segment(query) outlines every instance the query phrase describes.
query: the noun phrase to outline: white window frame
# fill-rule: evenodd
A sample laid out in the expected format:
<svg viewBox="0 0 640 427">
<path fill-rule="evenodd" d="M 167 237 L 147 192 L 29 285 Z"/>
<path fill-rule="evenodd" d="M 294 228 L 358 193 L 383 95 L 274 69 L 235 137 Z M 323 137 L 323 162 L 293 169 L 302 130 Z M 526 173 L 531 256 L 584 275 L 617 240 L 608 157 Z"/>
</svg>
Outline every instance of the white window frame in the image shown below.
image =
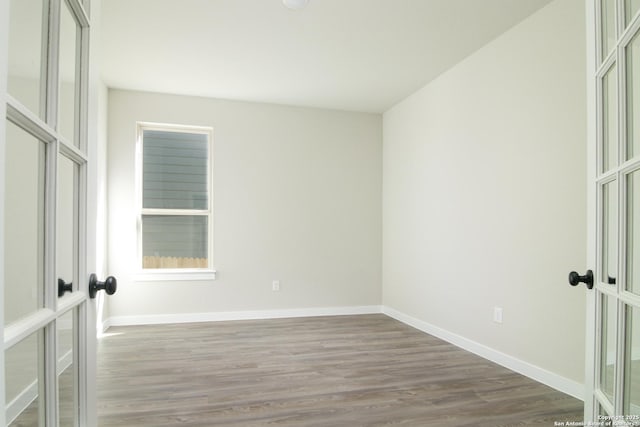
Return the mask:
<svg viewBox="0 0 640 427">
<path fill-rule="evenodd" d="M 139 282 L 162 281 L 215 280 L 216 274 L 213 264 L 213 221 L 213 129 L 209 127 L 143 122 L 138 122 L 136 137 L 136 195 L 137 229 L 137 257 L 136 259 L 138 273 L 134 279 Z M 206 211 L 200 210 L 174 209 L 155 209 L 143 208 L 143 137 L 144 131 L 156 131 L 192 133 L 207 135 L 208 142 L 207 177 L 208 206 Z M 176 214 L 180 215 L 201 214 L 205 211 L 208 218 L 208 268 L 202 268 L 153 269 L 143 268 L 142 233 L 142 215 L 169 215 Z"/>
</svg>

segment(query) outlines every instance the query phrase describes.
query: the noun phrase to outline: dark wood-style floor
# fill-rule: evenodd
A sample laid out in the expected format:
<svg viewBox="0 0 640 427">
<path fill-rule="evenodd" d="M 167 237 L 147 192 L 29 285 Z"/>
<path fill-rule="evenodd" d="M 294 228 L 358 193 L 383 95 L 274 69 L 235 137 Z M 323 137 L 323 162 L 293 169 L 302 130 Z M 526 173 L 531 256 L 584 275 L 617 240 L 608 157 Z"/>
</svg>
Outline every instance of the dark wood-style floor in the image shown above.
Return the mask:
<svg viewBox="0 0 640 427">
<path fill-rule="evenodd" d="M 333 426 L 483 426 L 554 425 L 554 421 L 582 420 L 582 402 L 382 315 L 346 316 L 111 328 L 99 344 L 99 423 L 100 427 L 121 426 Z"/>
</svg>

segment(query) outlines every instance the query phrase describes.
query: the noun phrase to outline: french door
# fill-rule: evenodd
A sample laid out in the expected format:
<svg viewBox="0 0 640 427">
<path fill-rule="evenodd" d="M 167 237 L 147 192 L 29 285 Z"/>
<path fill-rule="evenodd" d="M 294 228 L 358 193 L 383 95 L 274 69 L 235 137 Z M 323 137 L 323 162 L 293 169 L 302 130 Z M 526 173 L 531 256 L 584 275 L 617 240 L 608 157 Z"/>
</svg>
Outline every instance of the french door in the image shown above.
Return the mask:
<svg viewBox="0 0 640 427">
<path fill-rule="evenodd" d="M 2 165 L 0 183 L 0 255 L 3 263 L 0 280 L 3 345 L 0 396 L 4 396 L 0 425 L 17 426 L 76 426 L 95 425 L 95 329 L 94 306 L 88 294 L 87 194 L 91 145 L 88 134 L 90 0 L 0 0 L 0 16 L 4 16 L 0 28 L 0 67 L 3 122 L 0 128 L 0 161 Z"/>
<path fill-rule="evenodd" d="M 585 420 L 611 422 L 615 425 L 640 425 L 640 0 L 587 0 L 589 132 L 590 218 L 590 263 L 594 268 L 594 292 L 589 293 L 587 353 L 587 395 L 585 401 Z"/>
</svg>

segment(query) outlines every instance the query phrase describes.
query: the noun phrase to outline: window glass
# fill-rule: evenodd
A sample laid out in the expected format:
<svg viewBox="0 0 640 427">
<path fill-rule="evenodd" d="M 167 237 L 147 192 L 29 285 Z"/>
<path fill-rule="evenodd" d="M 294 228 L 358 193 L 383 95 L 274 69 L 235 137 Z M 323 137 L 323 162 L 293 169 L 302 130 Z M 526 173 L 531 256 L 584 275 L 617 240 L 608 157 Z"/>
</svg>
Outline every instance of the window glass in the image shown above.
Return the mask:
<svg viewBox="0 0 640 427">
<path fill-rule="evenodd" d="M 143 268 L 206 268 L 208 255 L 208 216 L 187 216 L 143 215 L 142 222 L 143 234 Z"/>
<path fill-rule="evenodd" d="M 206 130 L 190 131 L 195 128 L 186 129 L 169 126 L 162 130 L 159 124 L 151 128 L 141 128 L 141 182 L 140 195 L 142 208 L 140 214 L 141 263 L 143 269 L 201 269 L 210 267 L 211 226 L 210 187 L 210 132 Z"/>
<path fill-rule="evenodd" d="M 207 183 L 208 149 L 207 134 L 201 134 L 145 130 L 143 138 L 143 208 L 181 209 L 208 209 L 208 187 Z"/>
</svg>

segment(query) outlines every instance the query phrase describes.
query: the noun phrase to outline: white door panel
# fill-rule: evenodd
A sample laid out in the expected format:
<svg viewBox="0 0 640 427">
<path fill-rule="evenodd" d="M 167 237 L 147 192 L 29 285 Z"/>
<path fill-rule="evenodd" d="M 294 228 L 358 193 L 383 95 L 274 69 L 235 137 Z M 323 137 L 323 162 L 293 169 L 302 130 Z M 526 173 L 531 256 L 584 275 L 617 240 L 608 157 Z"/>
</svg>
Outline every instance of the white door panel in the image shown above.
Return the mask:
<svg viewBox="0 0 640 427">
<path fill-rule="evenodd" d="M 631 425 L 640 425 L 640 143 L 638 139 L 640 67 L 638 49 L 640 29 L 640 3 L 635 0 L 587 0 L 588 55 L 589 149 L 589 260 L 594 269 L 594 288 L 588 300 L 587 351 L 587 393 L 585 397 L 585 421 L 623 421 Z"/>
<path fill-rule="evenodd" d="M 0 292 L 3 300 L 0 323 L 3 331 L 3 350 L 0 360 L 5 366 L 0 379 L 0 395 L 5 397 L 0 415 L 8 425 L 16 424 L 48 426 L 96 426 L 95 383 L 95 308 L 88 291 L 89 273 L 87 259 L 96 260 L 87 232 L 89 152 L 95 152 L 94 141 L 89 138 L 89 0 L 0 0 L 0 16 L 9 18 L 0 27 L 0 65 L 2 112 L 6 117 L 0 127 L 0 162 L 3 162 L 0 198 L 0 253 L 4 266 L 0 273 Z"/>
</svg>

